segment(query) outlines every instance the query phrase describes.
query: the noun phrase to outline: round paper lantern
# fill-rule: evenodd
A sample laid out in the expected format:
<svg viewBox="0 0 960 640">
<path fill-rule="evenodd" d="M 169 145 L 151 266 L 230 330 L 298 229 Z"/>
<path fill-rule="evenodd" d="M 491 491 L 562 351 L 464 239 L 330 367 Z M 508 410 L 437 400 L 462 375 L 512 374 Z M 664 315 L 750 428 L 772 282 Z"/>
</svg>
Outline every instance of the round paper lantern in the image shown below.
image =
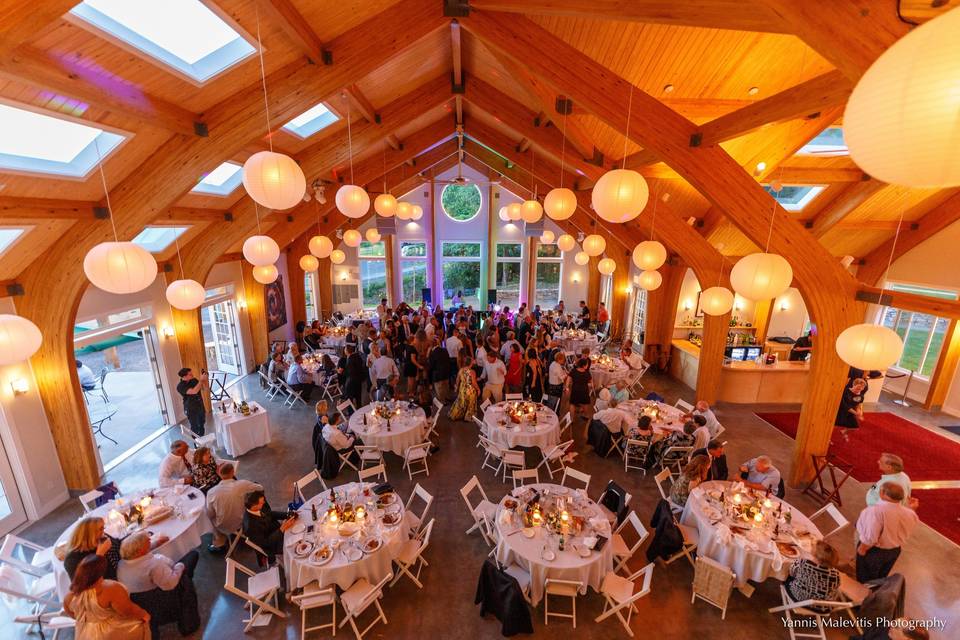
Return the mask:
<svg viewBox="0 0 960 640">
<path fill-rule="evenodd" d="M 574 249 L 576 242 L 575 238 L 571 235 L 567 234 L 562 234 L 557 240 L 557 245 L 559 249 L 563 252 L 568 252 Z"/>
<path fill-rule="evenodd" d="M 38 327 L 29 320 L 14 314 L 0 314 L 0 365 L 8 365 L 27 360 L 40 348 L 42 341 L 42 335 Z"/>
<path fill-rule="evenodd" d="M 571 190 L 567 188 L 555 188 L 548 192 L 544 199 L 543 208 L 547 216 L 558 221 L 570 218 L 574 213 L 577 207 L 577 199 L 575 193 Z"/>
<path fill-rule="evenodd" d="M 601 274 L 606 275 L 611 275 L 615 271 L 617 266 L 615 261 L 610 258 L 604 258 L 599 261 L 598 265 L 598 269 Z"/>
<path fill-rule="evenodd" d="M 501 221 L 507 222 L 511 221 L 508 214 L 507 207 L 505 206 L 501 206 L 498 212 L 498 216 Z"/>
<path fill-rule="evenodd" d="M 306 272 L 310 272 L 317 271 L 319 267 L 319 260 L 314 256 L 310 254 L 301 257 L 299 261 L 299 265 L 302 270 Z"/>
<path fill-rule="evenodd" d="M 400 220 L 410 220 L 413 212 L 411 204 L 407 202 L 403 201 L 399 201 L 397 205 L 396 213 L 396 217 Z"/>
<path fill-rule="evenodd" d="M 511 221 L 518 221 L 522 219 L 522 204 L 518 202 L 508 204 L 507 208 L 508 216 Z"/>
<path fill-rule="evenodd" d="M 641 273 L 638 279 L 638 284 L 644 289 L 648 291 L 654 290 L 660 287 L 662 283 L 662 275 L 657 270 L 646 270 Z"/>
<path fill-rule="evenodd" d="M 384 193 L 377 196 L 374 201 L 374 209 L 380 216 L 389 218 L 395 215 L 398 202 L 392 194 Z"/>
<path fill-rule="evenodd" d="M 329 256 L 333 250 L 333 242 L 327 237 L 318 235 L 311 238 L 308 246 L 311 254 L 318 258 L 325 258 Z"/>
<path fill-rule="evenodd" d="M 653 240 L 640 242 L 635 248 L 632 255 L 632 260 L 635 265 L 643 271 L 653 271 L 657 269 L 665 263 L 667 255 L 666 249 L 662 243 Z"/>
<path fill-rule="evenodd" d="M 369 196 L 364 189 L 356 185 L 343 185 L 338 190 L 335 197 L 336 206 L 338 210 L 346 216 L 354 219 L 363 217 L 369 211 L 370 205 L 370 201 Z"/>
<path fill-rule="evenodd" d="M 154 257 L 145 249 L 131 242 L 104 242 L 95 246 L 86 254 L 83 265 L 86 276 L 95 286 L 105 291 L 118 294 L 125 294 L 138 292 L 150 286 L 156 277 L 158 268 Z"/>
<path fill-rule="evenodd" d="M 200 307 L 205 300 L 206 296 L 206 292 L 203 286 L 195 280 L 189 279 L 174 280 L 166 289 L 166 298 L 172 307 L 182 310 L 191 310 Z"/>
<path fill-rule="evenodd" d="M 367 241 L 373 243 L 377 243 L 381 241 L 382 237 L 378 230 L 375 228 L 369 228 L 365 233 L 365 237 Z"/>
<path fill-rule="evenodd" d="M 873 370 L 884 370 L 898 361 L 903 351 L 903 342 L 899 335 L 894 331 L 886 327 L 870 324 L 857 324 L 846 329 L 837 337 L 835 345 L 837 353 L 843 361 L 852 366 L 866 371 Z"/>
<path fill-rule="evenodd" d="M 585 238 L 582 244 L 584 252 L 589 256 L 593 257 L 601 255 L 606 250 L 606 241 L 602 236 L 595 234 L 591 234 Z"/>
<path fill-rule="evenodd" d="M 543 209 L 539 202 L 535 200 L 525 200 L 521 206 L 521 216 L 524 222 L 529 223 L 535 223 L 541 219 L 543 214 Z"/>
<path fill-rule="evenodd" d="M 279 210 L 288 209 L 295 206 L 301 202 L 306 191 L 306 181 L 303 171 L 292 158 L 283 154 L 269 151 L 261 151 L 250 156 L 244 164 L 242 172 L 242 181 L 246 191 L 254 201 L 267 208 Z"/>
<path fill-rule="evenodd" d="M 255 266 L 261 266 L 275 263 L 279 259 L 280 250 L 278 245 L 271 237 L 263 235 L 255 235 L 247 239 L 243 244 L 242 251 L 244 258 L 251 264 Z"/>
<path fill-rule="evenodd" d="M 362 237 L 359 231 L 353 229 L 349 229 L 343 233 L 343 243 L 349 247 L 358 247 L 362 241 Z"/>
<path fill-rule="evenodd" d="M 647 203 L 648 197 L 648 186 L 642 175 L 635 171 L 623 169 L 616 169 L 607 172 L 599 178 L 593 188 L 591 198 L 593 208 L 602 219 L 612 223 L 621 223 L 629 221 L 640 215 Z"/>
<path fill-rule="evenodd" d="M 424 213 L 423 208 L 419 205 L 412 205 L 411 210 L 411 220 L 416 221 L 422 218 Z"/>
<path fill-rule="evenodd" d="M 581 266 L 585 265 L 589 262 L 590 256 L 582 251 L 578 251 L 575 255 L 574 259 L 575 263 Z"/>
<path fill-rule="evenodd" d="M 792 282 L 793 276 L 792 269 L 787 261 L 780 255 L 769 253 L 754 253 L 743 257 L 734 265 L 730 273 L 730 279 L 732 287 L 739 295 L 747 299 L 757 301 L 775 298 L 787 290 Z"/>
<path fill-rule="evenodd" d="M 252 271 L 254 279 L 261 284 L 268 284 L 274 282 L 278 276 L 278 270 L 275 265 L 269 264 L 271 265 L 263 265 L 255 266 Z"/>
<path fill-rule="evenodd" d="M 333 264 L 340 264 L 344 262 L 346 258 L 345 253 L 339 249 L 334 249 L 330 255 L 330 259 Z"/>
<path fill-rule="evenodd" d="M 734 293 L 724 287 L 716 286 L 702 291 L 700 297 L 700 304 L 703 311 L 706 314 L 715 316 L 724 315 L 732 309 L 734 301 Z"/>
<path fill-rule="evenodd" d="M 544 230 L 540 238 L 540 242 L 544 244 L 552 244 L 556 238 L 554 232 L 550 230 Z"/>
<path fill-rule="evenodd" d="M 851 157 L 862 170 L 881 181 L 910 187 L 945 188 L 960 186 L 960 93 L 957 83 L 960 62 L 960 11 L 951 10 L 911 31 L 878 57 L 859 80 L 847 103 L 843 120 L 843 136 Z"/>
</svg>

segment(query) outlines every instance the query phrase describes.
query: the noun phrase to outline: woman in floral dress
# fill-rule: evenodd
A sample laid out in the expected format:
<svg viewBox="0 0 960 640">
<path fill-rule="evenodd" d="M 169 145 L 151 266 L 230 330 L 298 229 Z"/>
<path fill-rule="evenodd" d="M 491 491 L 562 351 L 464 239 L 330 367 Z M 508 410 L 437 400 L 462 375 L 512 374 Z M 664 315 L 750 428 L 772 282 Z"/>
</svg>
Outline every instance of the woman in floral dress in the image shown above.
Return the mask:
<svg viewBox="0 0 960 640">
<path fill-rule="evenodd" d="M 477 401 L 480 394 L 480 390 L 473 367 L 473 359 L 461 350 L 462 359 L 456 380 L 457 396 L 447 415 L 453 421 L 466 420 L 477 413 Z"/>
</svg>

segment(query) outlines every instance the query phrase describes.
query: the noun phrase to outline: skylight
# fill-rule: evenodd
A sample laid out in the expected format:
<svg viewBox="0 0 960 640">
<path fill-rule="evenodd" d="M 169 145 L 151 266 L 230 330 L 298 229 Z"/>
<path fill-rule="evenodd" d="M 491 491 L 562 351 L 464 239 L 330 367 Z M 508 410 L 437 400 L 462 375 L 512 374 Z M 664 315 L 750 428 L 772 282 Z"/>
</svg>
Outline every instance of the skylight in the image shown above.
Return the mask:
<svg viewBox="0 0 960 640">
<path fill-rule="evenodd" d="M 843 138 L 843 132 L 841 127 L 830 127 L 823 131 L 809 142 L 796 153 L 799 155 L 809 155 L 830 157 L 837 156 L 844 156 L 849 155 L 848 150 Z"/>
<path fill-rule="evenodd" d="M 101 158 L 105 157 L 125 140 L 124 136 L 70 119 L 54 117 L 32 109 L 21 108 L 7 104 L 0 104 L 0 170 L 57 175 L 68 177 L 85 177 Z"/>
<path fill-rule="evenodd" d="M 770 187 L 765 185 L 764 188 L 772 197 L 776 198 L 781 206 L 788 211 L 801 211 L 818 195 L 825 189 L 825 186 L 783 186 L 779 193 L 774 192 Z"/>
<path fill-rule="evenodd" d="M 302 114 L 293 119 L 282 127 L 285 130 L 302 139 L 306 138 L 327 127 L 337 121 L 340 118 L 334 113 L 323 103 L 320 103 Z"/>
<path fill-rule="evenodd" d="M 219 16 L 199 0 L 85 0 L 72 9 L 70 13 L 149 56 L 202 83 L 254 53 L 255 48 Z"/>
<path fill-rule="evenodd" d="M 233 192 L 242 182 L 242 167 L 238 164 L 231 162 L 224 162 L 209 173 L 203 176 L 196 186 L 191 190 L 194 193 L 206 194 L 220 196 L 226 196 Z"/>
<path fill-rule="evenodd" d="M 187 226 L 158 226 L 156 227 L 147 227 L 136 236 L 133 240 L 134 243 L 153 253 L 162 252 L 167 248 L 186 231 L 191 227 Z"/>
<path fill-rule="evenodd" d="M 0 255 L 3 255 L 5 251 L 11 247 L 25 232 L 27 228 L 17 227 L 4 227 L 0 229 Z"/>
</svg>

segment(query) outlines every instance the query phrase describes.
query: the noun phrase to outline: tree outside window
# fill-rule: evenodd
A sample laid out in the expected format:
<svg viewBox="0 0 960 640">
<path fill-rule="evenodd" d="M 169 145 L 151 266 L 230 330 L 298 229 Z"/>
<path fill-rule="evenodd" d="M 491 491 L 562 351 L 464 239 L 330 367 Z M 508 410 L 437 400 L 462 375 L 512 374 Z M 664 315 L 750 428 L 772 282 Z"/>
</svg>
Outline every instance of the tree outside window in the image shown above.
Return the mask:
<svg viewBox="0 0 960 640">
<path fill-rule="evenodd" d="M 458 292 L 462 292 L 463 304 L 468 305 L 479 306 L 479 291 L 481 279 L 480 242 L 443 242 L 442 249 L 443 305 L 448 307 L 452 305 L 453 298 Z"/>
<path fill-rule="evenodd" d="M 450 184 L 443 188 L 441 195 L 441 205 L 447 216 L 456 221 L 463 222 L 471 220 L 479 213 L 482 203 L 482 198 L 480 190 L 477 185 L 471 184 L 466 185 Z"/>
<path fill-rule="evenodd" d="M 379 304 L 381 299 L 387 297 L 385 251 L 384 242 L 371 243 L 364 240 L 358 249 L 361 287 L 361 300 L 363 308 L 368 309 L 374 308 Z"/>
<path fill-rule="evenodd" d="M 508 307 L 513 310 L 519 307 L 522 247 L 522 243 L 497 243 L 496 248 L 497 257 L 496 268 L 496 278 L 495 287 L 497 291 L 497 303 L 502 307 Z"/>
<path fill-rule="evenodd" d="M 559 302 L 562 268 L 562 254 L 556 244 L 537 244 L 537 257 L 534 305 L 540 305 L 542 310 L 552 308 Z"/>
</svg>

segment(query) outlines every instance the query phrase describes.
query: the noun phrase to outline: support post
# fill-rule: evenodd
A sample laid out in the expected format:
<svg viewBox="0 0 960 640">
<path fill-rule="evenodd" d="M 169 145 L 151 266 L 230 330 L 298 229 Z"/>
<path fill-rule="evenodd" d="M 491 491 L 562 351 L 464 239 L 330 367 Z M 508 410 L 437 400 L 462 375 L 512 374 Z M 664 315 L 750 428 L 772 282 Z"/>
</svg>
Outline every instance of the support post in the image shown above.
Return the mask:
<svg viewBox="0 0 960 640">
<path fill-rule="evenodd" d="M 960 361 L 960 323 L 954 318 L 949 322 L 940 356 L 930 380 L 928 392 L 924 404 L 924 409 L 928 411 L 940 411 L 953 381 Z"/>
</svg>

